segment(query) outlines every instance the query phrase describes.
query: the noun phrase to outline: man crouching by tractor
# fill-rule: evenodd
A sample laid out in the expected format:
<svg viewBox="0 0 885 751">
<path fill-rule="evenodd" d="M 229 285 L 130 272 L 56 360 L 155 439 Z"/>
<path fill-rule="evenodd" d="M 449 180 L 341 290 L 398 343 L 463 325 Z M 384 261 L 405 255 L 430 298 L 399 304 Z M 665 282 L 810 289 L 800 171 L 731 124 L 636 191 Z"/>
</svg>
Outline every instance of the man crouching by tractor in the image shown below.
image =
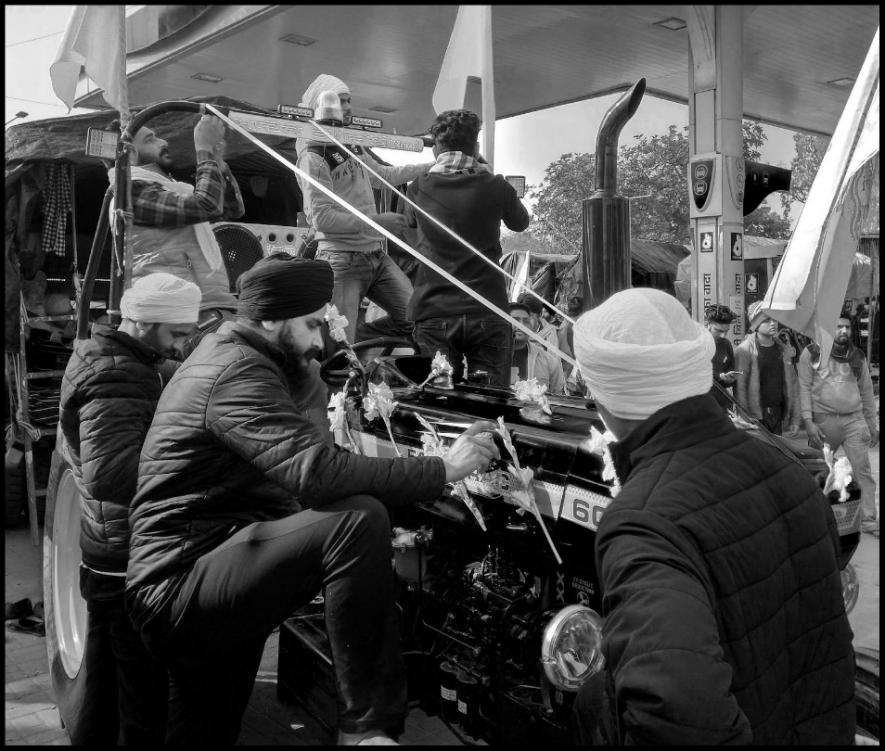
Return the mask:
<svg viewBox="0 0 885 751">
<path fill-rule="evenodd" d="M 166 668 L 149 655 L 124 610 L 124 583 L 129 550 L 128 510 L 136 489 L 139 455 L 162 390 L 158 367 L 164 358 L 181 359 L 184 344 L 196 327 L 201 296 L 198 286 L 168 273 L 152 273 L 137 280 L 121 298 L 122 321 L 118 329 L 99 329 L 89 339 L 78 341 L 65 370 L 60 397 L 60 422 L 64 449 L 69 456 L 81 497 L 81 548 L 80 591 L 87 603 L 88 619 L 84 661 L 90 665 L 90 678 L 77 724 L 68 728 L 73 745 L 160 745 L 164 742 L 168 688 Z"/>
<path fill-rule="evenodd" d="M 584 741 L 662 746 L 737 744 L 778 745 L 850 745 L 855 733 L 854 664 L 852 633 L 845 610 L 837 561 L 839 545 L 835 517 L 814 479 L 798 462 L 734 426 L 711 395 L 713 339 L 672 296 L 654 289 L 630 289 L 617 293 L 576 321 L 574 338 L 576 358 L 603 421 L 617 440 L 608 447 L 621 488 L 600 521 L 595 551 L 604 607 L 603 652 L 607 668 L 580 688 L 576 702 L 578 726 L 583 726 Z"/>
<path fill-rule="evenodd" d="M 326 389 L 316 389 L 309 359 L 323 347 L 324 313 L 333 293 L 334 275 L 329 263 L 275 254 L 259 261 L 238 279 L 238 317 L 206 336 L 174 375 L 163 394 L 141 456 L 138 490 L 131 511 L 132 535 L 127 582 L 127 609 L 151 650 L 168 661 L 171 681 L 167 743 L 231 745 L 236 741 L 267 637 L 282 621 L 323 589 L 327 629 L 338 686 L 340 744 L 390 744 L 402 732 L 407 705 L 391 570 L 390 524 L 385 505 L 433 499 L 443 492 L 444 484 L 464 477 L 500 456 L 490 436 L 476 435 L 495 426 L 477 422 L 458 438 L 444 457 L 375 458 L 356 455 L 336 446 L 310 419 L 310 395 L 322 394 L 324 408 Z"/>
</svg>

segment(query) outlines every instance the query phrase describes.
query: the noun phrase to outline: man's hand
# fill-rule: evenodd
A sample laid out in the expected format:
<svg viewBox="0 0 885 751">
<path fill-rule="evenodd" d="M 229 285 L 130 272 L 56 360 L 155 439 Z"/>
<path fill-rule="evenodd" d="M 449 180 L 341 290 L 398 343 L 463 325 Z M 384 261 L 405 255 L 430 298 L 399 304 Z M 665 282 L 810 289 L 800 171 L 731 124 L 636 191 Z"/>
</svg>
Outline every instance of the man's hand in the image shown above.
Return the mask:
<svg viewBox="0 0 885 751">
<path fill-rule="evenodd" d="M 806 432 L 808 436 L 808 445 L 813 448 L 818 449 L 822 449 L 824 444 L 825 437 L 823 431 L 811 420 L 805 420 L 804 422 Z"/>
<path fill-rule="evenodd" d="M 215 152 L 217 146 L 223 141 L 225 132 L 225 127 L 219 118 L 209 115 L 203 115 L 198 122 L 194 129 L 194 138 L 195 150 L 200 151 L 210 151 Z"/>
<path fill-rule="evenodd" d="M 733 385 L 736 381 L 737 375 L 743 375 L 742 371 L 730 371 L 726 372 L 719 373 L 719 380 L 729 385 Z"/>
<path fill-rule="evenodd" d="M 463 479 L 475 471 L 479 470 L 484 471 L 492 460 L 500 458 L 500 453 L 492 437 L 496 426 L 493 422 L 480 420 L 474 423 L 460 436 L 454 442 L 443 457 L 446 469 L 445 482 L 452 482 Z"/>
<path fill-rule="evenodd" d="M 869 430 L 871 438 L 870 443 L 870 447 L 877 447 L 879 440 L 879 429 L 871 426 Z"/>
<path fill-rule="evenodd" d="M 391 233 L 401 237 L 406 227 L 404 215 L 394 212 L 384 212 L 372 217 L 379 225 Z"/>
<path fill-rule="evenodd" d="M 799 431 L 799 424 L 791 424 L 788 429 L 786 433 L 787 437 L 794 437 L 798 435 Z"/>
</svg>

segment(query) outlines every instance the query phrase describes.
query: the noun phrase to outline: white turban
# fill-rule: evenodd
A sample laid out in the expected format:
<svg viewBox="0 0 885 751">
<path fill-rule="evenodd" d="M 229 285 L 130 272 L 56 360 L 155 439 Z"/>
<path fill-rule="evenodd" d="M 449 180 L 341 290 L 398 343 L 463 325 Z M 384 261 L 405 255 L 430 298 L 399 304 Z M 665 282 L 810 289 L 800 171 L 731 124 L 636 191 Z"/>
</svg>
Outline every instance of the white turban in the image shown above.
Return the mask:
<svg viewBox="0 0 885 751">
<path fill-rule="evenodd" d="M 582 315 L 574 325 L 574 351 L 582 374 L 591 392 L 613 415 L 626 419 L 643 420 L 665 406 L 688 397 L 707 393 L 712 387 L 711 359 L 715 351 L 713 336 L 701 325 L 693 321 L 675 297 L 656 289 L 636 288 L 618 292 L 600 305 Z"/>
<path fill-rule="evenodd" d="M 172 274 L 163 272 L 156 272 L 136 279 L 131 286 L 122 296 L 120 307 L 122 316 L 130 320 L 148 323 L 196 323 L 198 320 L 201 292 L 198 286 Z"/>
<path fill-rule="evenodd" d="M 315 110 L 317 109 L 320 93 L 327 91 L 332 91 L 337 94 L 350 93 L 349 87 L 342 81 L 334 76 L 326 74 L 320 74 L 307 88 L 302 97 L 301 106 L 309 107 Z"/>
</svg>

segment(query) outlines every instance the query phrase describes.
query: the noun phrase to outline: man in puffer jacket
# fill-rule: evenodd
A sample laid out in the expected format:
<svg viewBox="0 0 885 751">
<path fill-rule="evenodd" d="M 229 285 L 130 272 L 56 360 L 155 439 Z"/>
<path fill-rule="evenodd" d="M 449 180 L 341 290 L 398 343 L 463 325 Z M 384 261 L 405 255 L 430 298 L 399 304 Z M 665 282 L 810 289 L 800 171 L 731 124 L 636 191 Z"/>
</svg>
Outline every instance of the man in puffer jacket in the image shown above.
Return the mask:
<svg viewBox="0 0 885 751">
<path fill-rule="evenodd" d="M 602 649 L 606 668 L 582 686 L 575 707 L 585 741 L 676 746 L 736 743 L 768 745 L 847 745 L 853 743 L 855 723 L 853 635 L 844 609 L 837 555 L 839 544 L 834 516 L 816 482 L 795 459 L 734 426 L 710 395 L 713 339 L 671 295 L 652 289 L 631 289 L 617 293 L 575 322 L 575 354 L 601 417 L 616 440 L 608 446 L 621 488 L 601 519 L 595 548 L 605 614 Z M 616 711 L 598 716 L 588 704 L 601 697 Z"/>
<path fill-rule="evenodd" d="M 158 367 L 164 357 L 180 358 L 185 339 L 195 331 L 201 295 L 197 285 L 165 272 L 140 277 L 121 298 L 122 321 L 118 329 L 98 329 L 90 339 L 77 341 L 65 371 L 60 396 L 61 449 L 69 458 L 81 497 L 81 550 L 80 589 L 89 609 L 84 658 L 90 674 L 78 723 L 67 728 L 74 745 L 162 744 L 164 740 L 168 687 L 166 668 L 149 655 L 124 610 L 124 588 L 129 546 L 128 507 L 135 493 L 140 451 L 162 390 Z"/>
<path fill-rule="evenodd" d="M 795 351 L 783 344 L 777 336 L 779 324 L 763 312 L 761 301 L 756 301 L 747 308 L 750 332 L 735 350 L 736 400 L 756 418 L 762 421 L 768 430 L 777 435 L 782 434 L 784 423 L 788 426 L 788 435 L 793 436 L 797 434 L 799 425 L 798 376 L 792 361 Z"/>
<path fill-rule="evenodd" d="M 127 607 L 150 649 L 168 659 L 171 681 L 168 744 L 232 745 L 236 741 L 266 639 L 283 620 L 323 589 L 327 629 L 338 686 L 340 743 L 387 743 L 402 731 L 406 709 L 406 691 L 391 573 L 391 529 L 385 506 L 437 498 L 446 483 L 463 478 L 499 455 L 490 435 L 477 436 L 495 424 L 478 422 L 458 438 L 444 457 L 375 458 L 356 455 L 338 447 L 311 421 L 312 395 L 324 394 L 307 362 L 322 345 L 322 326 L 335 279 L 329 263 L 274 253 L 240 276 L 238 317 L 205 337 L 175 374 L 161 398 L 141 456 L 138 491 L 130 515 L 132 534 L 127 581 Z"/>
</svg>

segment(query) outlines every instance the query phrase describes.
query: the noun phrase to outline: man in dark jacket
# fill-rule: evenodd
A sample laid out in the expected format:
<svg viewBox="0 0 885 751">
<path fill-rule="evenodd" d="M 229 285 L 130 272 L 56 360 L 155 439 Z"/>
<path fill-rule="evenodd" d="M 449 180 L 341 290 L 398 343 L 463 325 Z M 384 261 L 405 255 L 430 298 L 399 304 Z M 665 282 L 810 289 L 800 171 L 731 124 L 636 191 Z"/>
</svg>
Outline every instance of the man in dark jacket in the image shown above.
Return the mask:
<svg viewBox="0 0 885 751">
<path fill-rule="evenodd" d="M 433 499 L 447 483 L 464 477 L 499 455 L 490 436 L 475 435 L 494 426 L 477 422 L 441 457 L 379 458 L 359 456 L 339 448 L 310 420 L 311 395 L 322 394 L 307 361 L 322 347 L 322 325 L 335 280 L 329 263 L 276 254 L 262 260 L 238 279 L 239 317 L 206 336 L 173 377 L 161 399 L 141 456 L 138 490 L 130 517 L 133 530 L 127 579 L 127 606 L 150 648 L 168 659 L 171 679 L 168 743 L 228 745 L 235 743 L 267 637 L 288 615 L 324 590 L 327 630 L 338 682 L 340 743 L 387 742 L 402 731 L 406 709 L 406 691 L 393 594 L 389 519 L 384 505 Z"/>
<path fill-rule="evenodd" d="M 512 186 L 477 158 L 480 121 L 476 114 L 467 110 L 449 110 L 441 113 L 431 125 L 430 132 L 434 139 L 435 164 L 408 187 L 407 196 L 433 219 L 408 204 L 405 210 L 406 226 L 417 227 L 417 250 L 500 309 L 508 307 L 505 277 L 440 226 L 448 227 L 496 265 L 501 259 L 500 231 L 502 221 L 510 230 L 523 231 L 528 227 L 530 218 Z M 422 263 L 417 272 L 409 308 L 409 318 L 415 322 L 413 337 L 423 354 L 433 356 L 437 349 L 447 356 L 453 367 L 453 378 L 461 380 L 465 355 L 470 371 L 486 370 L 492 383 L 510 388 L 511 326 L 465 292 Z"/>
<path fill-rule="evenodd" d="M 603 650 L 607 670 L 581 688 L 577 703 L 579 723 L 592 726 L 596 721 L 584 704 L 601 682 L 607 685 L 609 705 L 618 708 L 611 724 L 617 736 L 606 741 L 654 745 L 709 745 L 722 743 L 847 745 L 853 742 L 855 726 L 853 637 L 844 608 L 837 557 L 838 539 L 834 517 L 816 482 L 797 461 L 735 427 L 710 396 L 712 338 L 671 295 L 652 289 L 622 290 L 576 321 L 575 354 L 603 421 L 617 440 L 608 446 L 621 489 L 601 519 L 595 548 L 604 606 Z"/>
<path fill-rule="evenodd" d="M 69 457 L 81 498 L 81 550 L 80 589 L 89 609 L 84 659 L 90 670 L 78 723 L 68 728 L 74 745 L 158 745 L 164 742 L 168 684 L 166 669 L 147 652 L 124 610 L 124 587 L 129 548 L 128 507 L 135 493 L 140 451 L 163 387 L 157 367 L 164 357 L 179 358 L 186 338 L 195 330 L 201 294 L 197 285 L 167 273 L 155 273 L 139 278 L 121 299 L 122 321 L 118 329 L 97 330 L 90 339 L 78 341 L 65 370 L 60 397 L 61 448 Z"/>
<path fill-rule="evenodd" d="M 713 304 L 708 307 L 705 312 L 706 327 L 714 339 L 715 351 L 712 360 L 712 371 L 714 384 L 718 383 L 727 393 L 732 394 L 731 390 L 735 383 L 738 374 L 734 369 L 734 352 L 732 343 L 728 338 L 731 325 L 736 318 L 736 314 L 729 308 L 723 305 Z M 728 398 L 715 385 L 710 392 L 723 409 L 729 409 L 733 406 Z"/>
</svg>

